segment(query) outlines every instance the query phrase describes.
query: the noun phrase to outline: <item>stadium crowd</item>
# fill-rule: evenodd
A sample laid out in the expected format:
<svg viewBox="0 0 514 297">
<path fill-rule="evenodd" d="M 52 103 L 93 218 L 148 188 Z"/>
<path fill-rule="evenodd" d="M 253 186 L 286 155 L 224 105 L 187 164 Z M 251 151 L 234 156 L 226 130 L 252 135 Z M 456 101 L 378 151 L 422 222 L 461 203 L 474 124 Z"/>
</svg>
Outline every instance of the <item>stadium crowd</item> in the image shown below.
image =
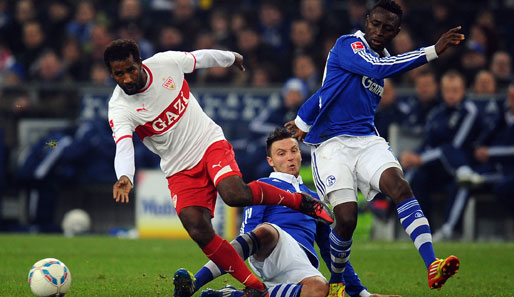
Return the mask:
<svg viewBox="0 0 514 297">
<path fill-rule="evenodd" d="M 110 138 L 109 126 L 105 127 L 79 113 L 85 101 L 70 86 L 114 87 L 114 83 L 104 65 L 103 54 L 105 47 L 116 38 L 135 39 L 140 47 L 143 60 L 160 51 L 173 50 L 190 51 L 203 48 L 234 50 L 242 54 L 247 72 L 241 73 L 229 68 L 199 69 L 186 78 L 194 86 L 220 85 L 236 87 L 268 87 L 283 85 L 284 106 L 276 112 L 259 116 L 249 126 L 252 132 L 248 138 L 261 141 L 273 128 L 294 118 L 299 107 L 320 85 L 327 54 L 339 36 L 363 29 L 365 16 L 374 1 L 303 0 L 299 1 L 211 0 L 129 0 L 107 1 L 82 0 L 16 1 L 0 0 L 0 142 L 0 198 L 3 189 L 22 180 L 33 180 L 28 184 L 50 197 L 55 187 L 34 177 L 43 157 L 35 155 L 21 163 L 16 174 L 10 171 L 10 152 L 17 148 L 16 124 L 20 119 L 32 117 L 81 119 L 73 133 L 74 137 L 62 158 L 76 161 L 73 165 L 52 174 L 72 176 L 73 166 L 84 166 L 85 147 L 94 147 Z M 514 200 L 510 198 L 514 185 L 514 75 L 512 71 L 514 47 L 514 0 L 482 1 L 427 1 L 397 0 L 404 12 L 401 31 L 388 48 L 393 55 L 435 43 L 438 37 L 449 28 L 462 25 L 466 41 L 434 62 L 387 81 L 375 123 L 380 134 L 388 139 L 389 126 L 394 122 L 411 134 L 425 139 L 418 150 L 398 156 L 407 173 L 412 172 L 413 189 L 419 199 L 423 189 L 446 189 L 448 205 L 443 238 L 450 238 L 462 209 L 462 199 L 481 184 L 492 184 L 490 189 L 514 215 Z M 246 149 L 238 151 L 243 173 L 251 179 L 268 175 L 268 166 L 263 162 L 262 171 L 255 172 L 256 164 L 251 160 L 263 160 L 256 153 L 264 155 L 261 151 L 248 152 L 252 146 L 245 145 Z M 113 170 L 101 167 L 86 175 L 114 180 Z M 97 158 L 111 167 L 114 145 L 97 154 Z M 36 101 L 24 87 L 32 85 L 40 86 Z M 430 220 L 430 198 L 420 200 Z M 43 148 L 48 139 L 65 139 L 68 134 L 49 136 L 39 144 Z M 143 164 L 156 165 L 151 156 L 140 156 Z M 415 90 L 404 96 L 395 90 L 399 88 Z M 441 181 L 427 180 L 425 176 L 441 176 Z M 451 131 L 444 135 L 439 131 Z"/>
</svg>

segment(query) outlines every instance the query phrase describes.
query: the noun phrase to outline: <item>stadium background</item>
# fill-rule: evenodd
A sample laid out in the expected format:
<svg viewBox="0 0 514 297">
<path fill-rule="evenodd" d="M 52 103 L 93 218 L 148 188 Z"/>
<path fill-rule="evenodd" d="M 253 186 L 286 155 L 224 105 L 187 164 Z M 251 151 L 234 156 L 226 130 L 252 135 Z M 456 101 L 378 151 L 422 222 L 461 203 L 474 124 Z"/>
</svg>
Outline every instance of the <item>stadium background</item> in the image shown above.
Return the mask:
<svg viewBox="0 0 514 297">
<path fill-rule="evenodd" d="M 115 174 L 112 166 L 115 148 L 106 119 L 106 104 L 114 86 L 103 64 L 103 49 L 114 38 L 134 38 L 140 45 L 144 59 L 164 49 L 189 51 L 202 48 L 234 49 L 245 57 L 246 73 L 240 73 L 233 69 L 201 69 L 185 77 L 207 114 L 223 127 L 226 136 L 233 144 L 245 178 L 250 180 L 263 176 L 267 169 L 262 148 L 264 132 L 257 121 L 263 114 L 292 114 L 283 111 L 283 97 L 295 86 L 285 83 L 297 78 L 302 82 L 301 93 L 310 95 L 319 86 L 326 56 L 337 37 L 363 28 L 363 19 L 374 1 L 332 1 L 314 0 L 292 1 L 127 0 L 117 1 L 68 1 L 60 0 L 38 1 L 0 1 L 0 207 L 1 231 L 58 232 L 63 214 L 71 208 L 85 208 L 93 218 L 93 231 L 99 233 L 134 227 L 135 206 L 120 207 L 113 203 L 110 193 Z M 422 1 L 399 1 L 404 11 L 402 30 L 389 49 L 394 54 L 433 44 L 442 33 L 455 26 L 462 25 L 467 38 L 464 44 L 444 55 L 429 66 L 439 78 L 448 69 L 457 69 L 465 75 L 469 94 L 485 113 L 489 102 L 505 99 L 507 85 L 512 79 L 512 55 L 514 51 L 514 1 Z M 478 221 L 485 239 L 512 239 L 513 227 L 512 218 L 493 197 L 488 196 L 483 207 L 479 207 L 484 221 Z M 415 96 L 414 81 L 416 70 L 392 79 L 397 98 Z M 136 165 L 137 169 L 156 168 L 158 159 L 136 142 Z M 475 87 L 475 75 L 481 70 L 492 70 L 496 80 L 496 87 Z M 503 71 L 497 71 L 492 62 L 497 52 L 506 53 L 511 59 L 503 63 Z M 391 119 L 386 119 L 386 132 Z"/>
</svg>

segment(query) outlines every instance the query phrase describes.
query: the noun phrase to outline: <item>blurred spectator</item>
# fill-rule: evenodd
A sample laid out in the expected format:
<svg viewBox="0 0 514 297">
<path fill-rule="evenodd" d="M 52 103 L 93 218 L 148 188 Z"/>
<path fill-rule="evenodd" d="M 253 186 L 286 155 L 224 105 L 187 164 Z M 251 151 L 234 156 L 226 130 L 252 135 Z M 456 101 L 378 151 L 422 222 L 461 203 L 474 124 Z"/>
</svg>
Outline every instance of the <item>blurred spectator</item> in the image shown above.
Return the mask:
<svg viewBox="0 0 514 297">
<path fill-rule="evenodd" d="M 76 39 L 72 37 L 68 37 L 63 43 L 60 51 L 60 55 L 62 59 L 63 66 L 66 72 L 72 77 L 74 81 L 78 82 L 86 80 L 88 76 L 89 66 L 89 58 L 85 56 L 82 50 L 80 43 Z"/>
<path fill-rule="evenodd" d="M 119 2 L 118 14 L 118 18 L 117 22 L 120 23 L 132 23 L 130 22 L 138 23 L 143 25 L 143 8 L 140 0 L 123 0 Z"/>
<path fill-rule="evenodd" d="M 414 193 L 428 218 L 431 217 L 432 193 L 443 191 L 447 194 L 446 201 L 451 203 L 456 194 L 457 189 L 455 181 L 455 170 L 461 166 L 470 164 L 472 156 L 472 147 L 475 142 L 481 125 L 476 106 L 472 102 L 465 99 L 466 89 L 464 77 L 460 73 L 453 71 L 449 71 L 441 78 L 441 90 L 444 104 L 435 109 L 428 119 L 423 142 L 418 152 L 404 151 L 401 156 L 401 164 L 405 170 L 416 169 L 407 174 Z M 448 210 L 451 205 L 447 205 Z"/>
<path fill-rule="evenodd" d="M 213 40 L 215 44 L 228 48 L 232 48 L 235 41 L 235 39 L 230 30 L 229 25 L 229 15 L 226 10 L 220 9 L 216 9 L 211 13 L 209 21 L 211 31 L 210 33 Z M 196 50 L 203 47 L 194 47 Z M 205 33 L 208 30 L 204 30 Z"/>
<path fill-rule="evenodd" d="M 70 76 L 66 72 L 64 66 L 62 62 L 55 52 L 51 50 L 44 50 L 40 55 L 36 62 L 31 66 L 30 80 L 36 82 L 43 83 L 59 83 L 70 82 L 71 80 Z"/>
<path fill-rule="evenodd" d="M 409 30 L 405 28 L 401 27 L 403 28 L 401 30 L 393 40 L 392 49 L 392 53 L 390 54 L 395 55 L 405 53 L 416 49 L 416 46 L 411 36 L 411 34 Z"/>
<path fill-rule="evenodd" d="M 377 130 L 380 136 L 389 141 L 389 128 L 391 124 L 399 119 L 399 113 L 396 98 L 396 91 L 393 83 L 391 79 L 385 79 L 384 82 L 382 97 L 376 111 L 374 123 Z"/>
<path fill-rule="evenodd" d="M 29 77 L 30 73 L 30 69 L 32 68 L 34 63 L 39 56 L 46 47 L 46 37 L 43 31 L 40 23 L 35 21 L 29 21 L 24 24 L 23 29 L 23 39 L 24 49 L 19 55 L 18 59 L 21 64 L 23 68 L 23 72 L 24 78 Z"/>
<path fill-rule="evenodd" d="M 103 59 L 103 53 L 108 44 L 114 39 L 111 33 L 105 25 L 94 25 L 91 31 L 90 41 L 84 46 L 84 51 L 90 58 L 94 60 Z"/>
<path fill-rule="evenodd" d="M 55 50 L 59 50 L 63 42 L 67 36 L 66 26 L 71 19 L 71 9 L 69 5 L 63 0 L 52 0 L 46 5 L 45 14 L 45 20 L 42 24 L 44 28 L 48 41 L 47 42 L 50 47 Z"/>
<path fill-rule="evenodd" d="M 197 13 L 197 9 L 192 0 L 174 0 L 174 7 L 170 10 L 171 16 L 165 22 L 165 24 L 173 26 L 177 28 L 183 35 L 188 37 L 183 40 L 185 46 L 184 50 L 193 50 L 192 46 L 197 34 L 205 25 L 202 17 Z"/>
<path fill-rule="evenodd" d="M 508 87 L 510 83 L 514 82 L 514 76 L 512 72 L 512 56 L 508 52 L 504 51 L 498 51 L 493 55 L 492 60 L 490 66 L 491 71 L 495 77 L 498 86 L 498 90 L 503 91 Z"/>
<path fill-rule="evenodd" d="M 21 64 L 17 63 L 16 59 L 9 49 L 8 49 L 3 40 L 0 36 L 0 85 L 15 85 L 19 83 L 22 75 L 23 75 L 23 70 Z"/>
<path fill-rule="evenodd" d="M 261 42 L 259 34 L 253 29 L 248 27 L 240 30 L 237 36 L 237 52 L 243 55 L 245 66 L 248 71 L 238 74 L 238 78 L 242 80 L 246 83 L 250 81 L 253 70 L 257 68 L 265 61 L 272 63 L 276 61 L 276 60 L 269 47 Z M 275 68 L 274 70 L 278 72 L 280 69 Z M 277 75 L 277 73 L 273 73 L 273 75 Z M 273 79 L 275 81 L 274 76 Z"/>
<path fill-rule="evenodd" d="M 160 28 L 156 43 L 156 52 L 159 52 L 171 50 L 179 50 L 184 48 L 185 46 L 183 42 L 183 35 L 181 31 L 176 28 L 171 26 L 164 26 Z"/>
<path fill-rule="evenodd" d="M 270 85 L 271 81 L 270 73 L 273 66 L 266 64 L 265 65 L 261 65 L 261 66 L 254 69 L 251 79 L 251 86 L 254 87 L 266 87 Z"/>
<path fill-rule="evenodd" d="M 320 84 L 321 84 L 321 80 L 318 75 L 316 67 L 313 60 L 311 56 L 304 54 L 305 55 L 300 55 L 296 57 L 293 61 L 293 77 L 300 79 L 307 87 L 309 95 L 313 93 L 318 89 Z"/>
<path fill-rule="evenodd" d="M 283 55 L 288 45 L 288 25 L 285 20 L 282 12 L 277 2 L 271 1 L 262 1 L 259 10 L 259 27 L 258 27 L 262 42 L 267 45 L 278 55 Z"/>
<path fill-rule="evenodd" d="M 24 26 L 26 22 L 32 21 L 36 21 L 38 16 L 32 0 L 21 0 L 19 1 L 15 1 L 15 7 L 14 18 L 10 19 L 10 22 L 3 27 L 1 33 L 9 48 L 12 52 L 16 55 L 24 50 L 25 46 L 24 45 L 23 36 Z"/>
<path fill-rule="evenodd" d="M 495 95 L 496 93 L 496 83 L 495 78 L 491 72 L 486 70 L 480 70 L 475 77 L 473 85 L 473 91 L 475 94 L 484 95 Z"/>
<path fill-rule="evenodd" d="M 76 38 L 82 45 L 86 44 L 89 40 L 95 25 L 96 10 L 92 1 L 86 0 L 81 0 L 76 4 L 75 13 L 74 19 L 68 24 L 67 29 L 68 34 Z"/>
<path fill-rule="evenodd" d="M 461 63 L 461 70 L 465 77 L 466 81 L 472 82 L 477 73 L 482 69 L 487 68 L 487 58 L 484 52 L 474 49 L 466 49 L 462 54 L 460 59 Z"/>
<path fill-rule="evenodd" d="M 348 34 L 350 30 L 350 25 L 346 18 L 342 18 L 336 19 L 327 6 L 328 2 L 321 0 L 302 0 L 300 3 L 300 16 L 309 23 L 313 31 L 315 38 L 317 44 L 321 44 L 324 40 L 330 36 L 335 35 L 339 36 L 343 34 Z"/>
<path fill-rule="evenodd" d="M 145 38 L 143 30 L 138 22 L 134 21 L 123 21 L 119 23 L 117 33 L 118 31 L 118 37 L 125 39 L 130 39 L 136 41 L 140 49 L 141 58 L 146 59 L 150 57 L 155 54 L 154 46 L 149 40 Z"/>
<path fill-rule="evenodd" d="M 114 85 L 114 84 L 109 72 L 107 70 L 103 61 L 95 61 L 91 66 L 90 74 L 90 78 L 89 82 L 95 86 L 110 86 Z"/>
<path fill-rule="evenodd" d="M 421 137 L 422 138 L 429 114 L 439 105 L 441 101 L 439 97 L 439 87 L 435 75 L 432 71 L 426 69 L 416 75 L 415 82 L 415 94 L 411 96 L 400 98 L 398 100 L 398 107 L 399 111 L 398 120 L 403 133 L 408 133 L 413 136 Z"/>
<path fill-rule="evenodd" d="M 324 65 L 322 50 L 320 46 L 316 42 L 313 30 L 307 21 L 300 19 L 292 22 L 290 35 L 291 43 L 290 52 L 288 53 L 288 57 L 296 57 L 302 55 L 308 55 L 312 57 L 314 65 Z"/>
<path fill-rule="evenodd" d="M 359 30 L 364 31 L 364 23 L 366 19 L 366 15 L 368 12 L 366 5 L 364 1 L 354 0 L 348 0 L 348 15 L 350 26 L 350 31 L 344 33 L 348 34 L 353 33 Z"/>
</svg>

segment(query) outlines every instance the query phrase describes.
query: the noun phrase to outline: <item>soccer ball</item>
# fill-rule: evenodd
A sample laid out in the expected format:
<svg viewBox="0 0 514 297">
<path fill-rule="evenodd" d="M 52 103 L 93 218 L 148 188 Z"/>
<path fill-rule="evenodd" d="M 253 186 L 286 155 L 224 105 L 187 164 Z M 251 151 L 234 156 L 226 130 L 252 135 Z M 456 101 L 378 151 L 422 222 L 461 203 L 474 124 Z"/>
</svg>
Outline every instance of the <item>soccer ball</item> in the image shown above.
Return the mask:
<svg viewBox="0 0 514 297">
<path fill-rule="evenodd" d="M 66 237 L 71 237 L 78 234 L 82 234 L 88 232 L 90 228 L 91 224 L 90 215 L 89 217 L 88 213 L 81 209 L 74 209 L 69 211 L 64 215 L 63 220 L 61 226 L 63 230 Z"/>
<path fill-rule="evenodd" d="M 28 283 L 31 290 L 34 295 L 39 297 L 48 296 L 64 296 L 69 290 L 71 283 L 71 273 L 64 263 L 57 259 L 53 258 L 45 258 L 35 263 L 32 267 L 28 275 Z"/>
</svg>

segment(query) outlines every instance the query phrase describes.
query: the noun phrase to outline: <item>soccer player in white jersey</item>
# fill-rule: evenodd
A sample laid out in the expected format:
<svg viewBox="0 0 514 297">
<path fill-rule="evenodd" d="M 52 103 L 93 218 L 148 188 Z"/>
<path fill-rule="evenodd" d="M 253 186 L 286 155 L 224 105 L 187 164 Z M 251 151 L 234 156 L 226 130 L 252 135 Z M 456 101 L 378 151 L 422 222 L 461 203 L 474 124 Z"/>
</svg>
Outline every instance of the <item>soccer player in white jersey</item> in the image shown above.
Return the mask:
<svg viewBox="0 0 514 297">
<path fill-rule="evenodd" d="M 231 206 L 244 206 L 260 204 L 281 204 L 300 211 L 328 224 L 333 222 L 333 215 L 327 205 L 305 193 L 291 193 L 258 181 L 247 184 L 243 181 L 230 144 L 226 141 L 221 128 L 205 114 L 191 92 L 183 74 L 192 72 L 197 68 L 236 66 L 244 72 L 243 58 L 239 53 L 215 50 L 200 50 L 192 52 L 161 52 L 142 62 L 137 44 L 131 40 L 120 39 L 112 42 L 104 51 L 104 61 L 111 75 L 118 82 L 109 103 L 109 121 L 116 144 L 115 169 L 118 179 L 113 188 L 113 197 L 117 202 L 128 203 L 135 170 L 132 137 L 134 131 L 148 149 L 160 156 L 162 169 L 167 178 L 172 200 L 183 226 L 209 259 L 224 269 L 246 286 L 244 296 L 269 296 L 263 283 L 251 273 L 230 243 L 215 234 L 211 221 L 218 192 L 225 203 Z M 175 290 L 180 290 L 176 283 Z"/>
<path fill-rule="evenodd" d="M 459 33 L 460 27 L 453 28 L 441 36 L 435 45 L 391 57 L 385 48 L 400 31 L 402 12 L 400 6 L 391 0 L 381 0 L 371 10 L 365 21 L 365 32 L 358 31 L 354 34 L 344 35 L 338 39 L 328 56 L 321 88 L 302 105 L 295 120 L 286 124 L 294 132 L 298 139 L 312 145 L 312 160 L 313 174 L 318 193 L 331 203 L 336 216 L 336 225 L 330 236 L 330 241 L 332 252 L 332 276 L 342 273 L 349 258 L 352 242 L 352 237 L 357 221 L 357 192 L 358 188 L 370 201 L 379 191 L 391 197 L 396 205 L 400 222 L 413 241 L 427 268 L 429 288 L 438 289 L 458 270 L 460 263 L 458 257 L 450 256 L 445 259 L 437 259 L 434 252 L 430 227 L 408 183 L 403 176 L 402 169 L 385 140 L 378 136 L 374 124 L 374 115 L 383 91 L 384 78 L 407 71 L 435 59 L 449 47 L 458 45 L 464 39 L 464 35 Z"/>
</svg>

